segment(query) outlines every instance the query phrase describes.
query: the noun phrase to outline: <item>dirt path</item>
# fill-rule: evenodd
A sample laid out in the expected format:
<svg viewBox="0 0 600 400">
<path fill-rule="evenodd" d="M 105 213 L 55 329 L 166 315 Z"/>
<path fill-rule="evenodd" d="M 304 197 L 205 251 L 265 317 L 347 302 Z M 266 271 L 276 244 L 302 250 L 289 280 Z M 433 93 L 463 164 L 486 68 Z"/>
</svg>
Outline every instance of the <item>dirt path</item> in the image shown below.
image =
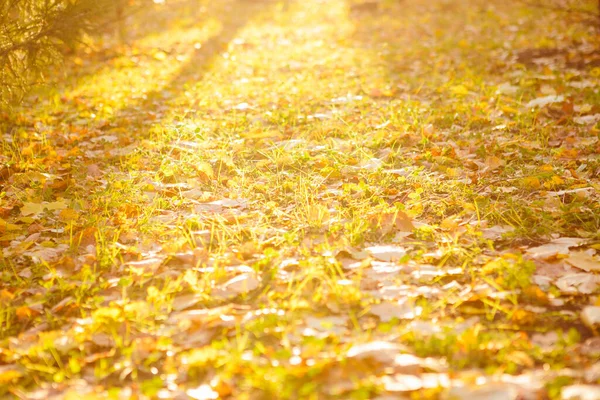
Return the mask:
<svg viewBox="0 0 600 400">
<path fill-rule="evenodd" d="M 6 117 L 0 155 L 0 395 L 8 398 L 347 399 L 435 398 L 480 399 L 600 398 L 597 337 L 600 236 L 598 132 L 598 69 L 591 43 L 593 31 L 549 12 L 486 1 L 257 1 L 225 0 L 216 2 L 177 2 L 130 27 L 131 46 L 84 53 L 66 65 L 69 79 L 54 92 L 35 97 L 21 110 Z M 566 49 L 545 54 L 526 50 L 540 47 Z"/>
</svg>

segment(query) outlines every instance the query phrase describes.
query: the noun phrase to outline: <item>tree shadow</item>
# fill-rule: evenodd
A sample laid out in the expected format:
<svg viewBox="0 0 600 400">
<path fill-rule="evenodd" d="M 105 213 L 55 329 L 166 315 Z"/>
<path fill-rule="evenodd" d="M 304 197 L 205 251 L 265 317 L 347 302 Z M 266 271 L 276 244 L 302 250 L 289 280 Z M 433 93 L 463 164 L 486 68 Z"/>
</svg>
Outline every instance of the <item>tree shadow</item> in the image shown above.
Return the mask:
<svg viewBox="0 0 600 400">
<path fill-rule="evenodd" d="M 133 101 L 126 107 L 118 111 L 113 118 L 113 123 L 122 127 L 124 122 L 129 125 L 144 125 L 148 124 L 157 125 L 167 116 L 168 111 L 161 105 L 165 102 L 179 97 L 188 84 L 197 83 L 202 81 L 215 59 L 225 51 L 228 45 L 248 23 L 260 13 L 267 12 L 274 4 L 271 0 L 231 0 L 225 14 L 218 16 L 221 27 L 220 32 L 201 43 L 197 43 L 193 52 L 176 73 L 166 84 L 146 93 L 142 101 Z M 152 119 L 145 120 L 149 112 L 153 112 Z"/>
</svg>

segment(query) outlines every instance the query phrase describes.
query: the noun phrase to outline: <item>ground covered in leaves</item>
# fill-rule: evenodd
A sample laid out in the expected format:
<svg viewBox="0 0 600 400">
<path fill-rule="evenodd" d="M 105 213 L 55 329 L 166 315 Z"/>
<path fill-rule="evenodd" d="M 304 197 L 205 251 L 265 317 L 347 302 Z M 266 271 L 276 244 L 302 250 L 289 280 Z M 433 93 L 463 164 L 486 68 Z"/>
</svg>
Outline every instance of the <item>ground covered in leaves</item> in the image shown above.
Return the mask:
<svg viewBox="0 0 600 400">
<path fill-rule="evenodd" d="M 149 10 L 129 28 L 129 46 L 92 43 L 64 64 L 65 81 L 55 89 L 35 94 L 23 107 L 1 114 L 0 190 L 0 398 L 104 398 L 251 399 L 294 398 L 599 399 L 600 315 L 600 156 L 600 61 L 593 29 L 568 20 L 565 15 L 504 1 L 221 0 L 217 1 L 175 1 Z"/>
</svg>

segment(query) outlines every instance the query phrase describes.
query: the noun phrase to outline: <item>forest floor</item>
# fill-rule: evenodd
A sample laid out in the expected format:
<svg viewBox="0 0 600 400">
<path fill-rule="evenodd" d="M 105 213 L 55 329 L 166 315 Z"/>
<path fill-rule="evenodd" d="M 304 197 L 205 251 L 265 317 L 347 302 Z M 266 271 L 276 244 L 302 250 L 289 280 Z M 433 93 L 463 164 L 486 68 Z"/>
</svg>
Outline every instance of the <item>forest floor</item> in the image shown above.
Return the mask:
<svg viewBox="0 0 600 400">
<path fill-rule="evenodd" d="M 30 97 L 23 107 L 1 114 L 0 188 L 0 398 L 355 399 L 600 399 L 600 296 L 600 140 L 600 55 L 594 29 L 567 19 L 574 16 L 505 1 L 218 0 L 168 2 L 145 11 L 141 24 L 129 26 L 128 46 L 92 44 L 63 65 L 64 80 L 57 88 Z"/>
</svg>

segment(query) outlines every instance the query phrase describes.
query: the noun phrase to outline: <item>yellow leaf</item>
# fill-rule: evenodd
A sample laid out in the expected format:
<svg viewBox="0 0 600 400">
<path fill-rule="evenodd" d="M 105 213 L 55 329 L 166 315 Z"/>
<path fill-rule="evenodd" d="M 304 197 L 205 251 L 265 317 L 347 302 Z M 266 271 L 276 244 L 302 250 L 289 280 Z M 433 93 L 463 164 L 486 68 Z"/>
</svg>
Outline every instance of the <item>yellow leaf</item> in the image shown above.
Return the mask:
<svg viewBox="0 0 600 400">
<path fill-rule="evenodd" d="M 469 94 L 469 92 L 467 88 L 463 85 L 457 85 L 450 87 L 450 91 L 455 95 L 460 96 L 464 96 Z"/>
<path fill-rule="evenodd" d="M 557 159 L 560 158 L 564 158 L 577 159 L 578 157 L 578 150 L 576 149 L 560 149 L 558 153 L 553 157 Z"/>
<path fill-rule="evenodd" d="M 26 156 L 32 156 L 33 154 L 33 145 L 29 145 L 21 150 L 21 155 Z"/>
<path fill-rule="evenodd" d="M 457 168 L 447 168 L 445 172 L 446 175 L 450 178 L 456 178 L 459 176 L 460 170 Z"/>
<path fill-rule="evenodd" d="M 12 365 L 0 366 L 0 384 L 7 384 L 22 377 L 24 373 L 16 366 Z"/>
<path fill-rule="evenodd" d="M 206 162 L 200 162 L 196 164 L 196 169 L 199 173 L 200 175 L 205 177 L 209 179 L 212 179 L 214 175 L 213 169 L 210 163 Z"/>
<path fill-rule="evenodd" d="M 3 290 L 0 290 L 0 301 L 8 301 L 12 300 L 15 296 L 13 293 L 5 289 L 1 289 Z"/>
<path fill-rule="evenodd" d="M 59 214 L 59 219 L 64 222 L 73 222 L 77 220 L 79 215 L 77 211 L 73 209 L 67 208 L 68 209 L 63 209 Z"/>
<path fill-rule="evenodd" d="M 67 204 L 63 201 L 54 201 L 56 202 L 51 202 L 44 204 L 44 207 L 51 211 L 58 210 L 62 210 L 67 208 Z"/>
<path fill-rule="evenodd" d="M 22 228 L 18 225 L 9 223 L 0 218 L 0 232 L 9 231 L 17 231 L 21 229 Z"/>
<path fill-rule="evenodd" d="M 502 106 L 501 108 L 503 112 L 511 114 L 517 114 L 518 112 L 518 110 L 512 107 L 506 106 Z"/>
<path fill-rule="evenodd" d="M 52 211 L 57 210 L 61 210 L 67 208 L 67 204 L 63 201 L 56 201 L 54 202 L 47 202 L 39 203 L 25 202 L 21 210 L 21 214 L 24 216 L 32 215 L 36 215 L 42 213 L 46 209 Z"/>
<path fill-rule="evenodd" d="M 456 229 L 457 228 L 460 221 L 455 217 L 451 216 L 446 218 L 441 222 L 440 226 L 442 229 L 449 230 L 451 231 Z"/>
<path fill-rule="evenodd" d="M 187 355 L 183 356 L 181 360 L 182 364 L 186 365 L 195 366 L 204 366 L 213 362 L 219 357 L 219 351 L 215 348 L 208 346 L 190 351 Z"/>
<path fill-rule="evenodd" d="M 564 180 L 560 177 L 555 175 L 553 175 L 550 181 L 544 183 L 544 187 L 549 189 L 554 188 L 563 184 L 564 184 Z"/>
<path fill-rule="evenodd" d="M 532 189 L 539 189 L 541 186 L 540 180 L 536 177 L 526 177 L 522 179 L 521 180 L 521 186 L 525 188 Z"/>
<path fill-rule="evenodd" d="M 25 202 L 23 206 L 22 208 L 21 206 L 21 214 L 24 216 L 33 215 L 41 213 L 44 209 L 42 204 L 38 203 L 35 203 Z"/>
<path fill-rule="evenodd" d="M 505 161 L 496 156 L 490 156 L 486 158 L 485 163 L 487 167 L 491 170 L 493 170 L 504 165 L 505 165 Z"/>
<path fill-rule="evenodd" d="M 0 236 L 0 241 L 7 241 L 14 240 L 20 236 L 22 235 L 18 233 L 9 233 L 11 234 L 7 234 Z"/>
<path fill-rule="evenodd" d="M 27 306 L 23 305 L 23 306 L 18 307 L 15 312 L 16 315 L 19 320 L 25 320 L 38 315 L 40 314 L 39 311 L 38 311 Z"/>
<path fill-rule="evenodd" d="M 156 60 L 162 61 L 166 59 L 167 58 L 167 54 L 165 52 L 161 51 L 158 51 L 153 55 Z"/>
<path fill-rule="evenodd" d="M 381 214 L 375 222 L 380 226 L 384 233 L 395 232 L 393 231 L 406 232 L 411 232 L 414 228 L 412 223 L 412 219 L 403 211 L 398 210 L 394 212 L 385 213 Z"/>
</svg>

